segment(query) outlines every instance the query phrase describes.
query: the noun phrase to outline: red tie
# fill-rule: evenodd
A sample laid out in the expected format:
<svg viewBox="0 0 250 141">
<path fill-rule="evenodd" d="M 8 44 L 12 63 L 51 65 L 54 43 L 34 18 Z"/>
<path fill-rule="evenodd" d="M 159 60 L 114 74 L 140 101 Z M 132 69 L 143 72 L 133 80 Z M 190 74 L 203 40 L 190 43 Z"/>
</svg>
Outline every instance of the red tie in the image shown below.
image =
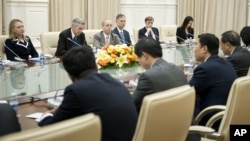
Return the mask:
<svg viewBox="0 0 250 141">
<path fill-rule="evenodd" d="M 148 34 L 148 37 L 151 38 L 152 38 L 151 30 Z"/>
</svg>

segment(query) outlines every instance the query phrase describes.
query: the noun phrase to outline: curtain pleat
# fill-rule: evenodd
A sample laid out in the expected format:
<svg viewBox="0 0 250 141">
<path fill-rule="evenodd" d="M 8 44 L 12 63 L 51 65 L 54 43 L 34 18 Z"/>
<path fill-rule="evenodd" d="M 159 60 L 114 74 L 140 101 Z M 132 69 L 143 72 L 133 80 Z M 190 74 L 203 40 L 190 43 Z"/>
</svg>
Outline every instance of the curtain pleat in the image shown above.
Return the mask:
<svg viewBox="0 0 250 141">
<path fill-rule="evenodd" d="M 179 0 L 178 3 L 178 15 L 177 20 L 178 26 L 180 26 L 186 16 L 191 16 L 194 18 L 194 22 L 193 26 L 195 31 L 195 37 L 200 34 L 205 32 L 208 33 L 212 33 L 216 35 L 216 36 L 220 38 L 221 34 L 226 31 L 229 30 L 233 30 L 239 33 L 243 26 L 247 25 L 247 8 L 248 0 Z"/>
</svg>

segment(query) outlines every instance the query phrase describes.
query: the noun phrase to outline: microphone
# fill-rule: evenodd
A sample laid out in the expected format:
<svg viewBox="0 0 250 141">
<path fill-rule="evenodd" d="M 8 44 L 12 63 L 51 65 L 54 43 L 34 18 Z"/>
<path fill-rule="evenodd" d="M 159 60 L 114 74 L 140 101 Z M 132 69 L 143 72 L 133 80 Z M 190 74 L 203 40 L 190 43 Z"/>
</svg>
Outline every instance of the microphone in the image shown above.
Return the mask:
<svg viewBox="0 0 250 141">
<path fill-rule="evenodd" d="M 60 91 L 58 90 L 57 90 L 53 98 L 55 99 L 53 100 L 56 100 L 58 92 Z"/>
<path fill-rule="evenodd" d="M 194 35 L 188 32 L 187 33 L 187 34 L 193 36 L 194 38 Z"/>
<path fill-rule="evenodd" d="M 67 38 L 68 40 L 80 47 L 83 47 L 81 45 L 69 38 Z"/>
<path fill-rule="evenodd" d="M 119 37 L 118 35 L 118 39 L 128 45 L 128 44 L 132 44 L 130 43 L 129 43 L 126 41 L 120 38 Z"/>
<path fill-rule="evenodd" d="M 185 39 L 182 38 L 176 35 L 175 34 L 176 37 L 184 42 L 185 42 Z M 173 35 L 173 34 L 169 32 L 168 31 L 168 35 L 174 36 Z"/>
<path fill-rule="evenodd" d="M 176 37 L 185 42 L 185 39 L 182 38 L 178 36 L 176 36 Z"/>
<path fill-rule="evenodd" d="M 18 55 L 4 43 L 4 47 L 8 49 L 11 53 L 15 55 L 17 57 L 14 57 L 15 60 L 20 61 L 26 61 L 23 59 Z"/>
</svg>

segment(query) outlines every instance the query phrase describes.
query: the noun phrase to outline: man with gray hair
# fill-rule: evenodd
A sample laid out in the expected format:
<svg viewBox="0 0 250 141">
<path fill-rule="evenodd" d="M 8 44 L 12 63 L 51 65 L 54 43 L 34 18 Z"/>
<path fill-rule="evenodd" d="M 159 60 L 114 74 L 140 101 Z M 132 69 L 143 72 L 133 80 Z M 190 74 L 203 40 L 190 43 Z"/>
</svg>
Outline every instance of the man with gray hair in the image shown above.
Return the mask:
<svg viewBox="0 0 250 141">
<path fill-rule="evenodd" d="M 79 47 L 77 46 L 87 45 L 86 38 L 85 40 L 85 35 L 82 31 L 84 28 L 85 23 L 83 19 L 79 18 L 75 18 L 72 20 L 72 24 L 71 27 L 63 31 L 59 34 L 59 38 L 57 48 L 55 55 L 55 56 L 60 57 L 62 57 L 67 51 L 73 47 Z"/>
<path fill-rule="evenodd" d="M 93 46 L 100 49 L 104 46 L 107 45 L 114 45 L 121 44 L 121 43 L 118 36 L 116 34 L 112 33 L 112 22 L 110 20 L 106 19 L 102 21 L 102 28 L 103 30 L 99 32 L 94 35 Z"/>
</svg>

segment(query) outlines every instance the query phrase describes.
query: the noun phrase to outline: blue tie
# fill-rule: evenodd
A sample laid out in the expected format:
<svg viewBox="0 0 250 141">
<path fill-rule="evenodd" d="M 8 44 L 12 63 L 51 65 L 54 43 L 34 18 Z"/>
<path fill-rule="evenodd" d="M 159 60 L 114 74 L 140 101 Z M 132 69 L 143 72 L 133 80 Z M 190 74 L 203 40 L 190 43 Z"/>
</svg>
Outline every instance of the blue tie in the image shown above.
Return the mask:
<svg viewBox="0 0 250 141">
<path fill-rule="evenodd" d="M 125 43 L 125 38 L 122 30 L 120 33 L 120 34 L 122 41 L 120 42 Z"/>
<path fill-rule="evenodd" d="M 74 42 L 72 42 L 72 47 L 74 47 L 78 46 L 77 44 L 78 42 L 77 41 L 77 37 L 76 35 L 73 39 Z"/>
</svg>

